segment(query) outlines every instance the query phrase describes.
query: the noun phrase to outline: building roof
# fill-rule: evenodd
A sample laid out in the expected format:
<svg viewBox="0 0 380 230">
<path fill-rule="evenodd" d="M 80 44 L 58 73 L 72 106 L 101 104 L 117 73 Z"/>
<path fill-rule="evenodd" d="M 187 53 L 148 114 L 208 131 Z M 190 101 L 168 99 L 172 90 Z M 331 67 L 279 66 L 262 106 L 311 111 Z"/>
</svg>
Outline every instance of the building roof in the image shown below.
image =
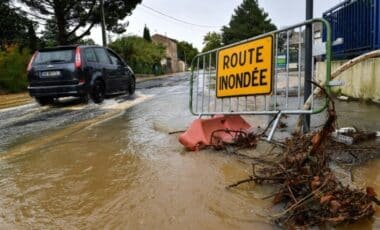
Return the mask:
<svg viewBox="0 0 380 230">
<path fill-rule="evenodd" d="M 169 40 L 173 42 L 178 43 L 178 41 L 174 39 L 168 37 L 160 34 L 154 34 L 152 37 L 151 35 L 152 39 L 156 38 L 165 40 Z"/>
</svg>

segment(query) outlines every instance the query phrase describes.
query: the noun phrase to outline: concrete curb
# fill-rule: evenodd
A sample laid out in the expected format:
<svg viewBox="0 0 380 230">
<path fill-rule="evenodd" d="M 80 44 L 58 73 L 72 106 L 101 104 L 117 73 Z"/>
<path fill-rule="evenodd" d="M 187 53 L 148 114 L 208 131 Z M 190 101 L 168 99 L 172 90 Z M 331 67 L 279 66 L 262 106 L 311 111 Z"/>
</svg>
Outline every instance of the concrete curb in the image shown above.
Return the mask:
<svg viewBox="0 0 380 230">
<path fill-rule="evenodd" d="M 144 77 L 136 77 L 136 82 L 143 82 L 152 80 L 156 80 L 168 78 L 173 77 L 177 75 L 189 74 L 191 72 L 178 72 L 180 73 L 175 73 L 163 75 L 156 76 Z"/>
</svg>

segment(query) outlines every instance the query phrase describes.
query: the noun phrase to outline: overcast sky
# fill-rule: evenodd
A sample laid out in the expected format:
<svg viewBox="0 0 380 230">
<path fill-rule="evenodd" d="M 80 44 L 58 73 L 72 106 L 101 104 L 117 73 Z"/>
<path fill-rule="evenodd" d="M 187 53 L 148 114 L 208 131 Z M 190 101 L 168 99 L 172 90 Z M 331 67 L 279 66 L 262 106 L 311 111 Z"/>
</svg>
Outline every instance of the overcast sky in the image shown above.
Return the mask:
<svg viewBox="0 0 380 230">
<path fill-rule="evenodd" d="M 126 18 L 129 23 L 126 33 L 142 36 L 144 25 L 146 24 L 150 30 L 151 34 L 159 33 L 178 40 L 184 40 L 191 43 L 200 50 L 203 46 L 203 38 L 206 33 L 210 31 L 220 31 L 221 26 L 227 25 L 235 8 L 241 4 L 242 0 L 203 0 L 199 1 L 189 0 L 182 0 L 178 1 L 168 0 L 143 0 L 143 5 L 139 5 L 133 12 L 132 16 Z M 281 27 L 301 22 L 305 19 L 305 0 L 259 0 L 260 7 L 264 8 L 276 26 Z M 314 17 L 321 17 L 323 12 L 342 1 L 343 0 L 314 0 Z M 91 36 L 97 44 L 101 44 L 101 38 L 100 27 L 93 29 Z M 151 8 L 167 15 L 193 24 L 203 25 L 208 27 L 201 27 L 190 25 L 176 21 L 151 10 Z"/>
</svg>

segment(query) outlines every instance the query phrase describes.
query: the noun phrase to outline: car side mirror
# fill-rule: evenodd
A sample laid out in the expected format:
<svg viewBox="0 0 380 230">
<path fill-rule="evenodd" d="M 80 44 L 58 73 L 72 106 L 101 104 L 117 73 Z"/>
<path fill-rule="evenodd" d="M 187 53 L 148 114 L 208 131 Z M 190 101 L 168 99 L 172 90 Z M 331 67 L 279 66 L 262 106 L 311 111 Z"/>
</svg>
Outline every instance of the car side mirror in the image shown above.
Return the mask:
<svg viewBox="0 0 380 230">
<path fill-rule="evenodd" d="M 124 67 L 127 65 L 122 61 L 119 60 L 118 63 L 119 66 Z"/>
<path fill-rule="evenodd" d="M 124 68 L 124 66 L 125 66 L 123 62 L 118 61 L 117 64 L 118 68 Z"/>
</svg>

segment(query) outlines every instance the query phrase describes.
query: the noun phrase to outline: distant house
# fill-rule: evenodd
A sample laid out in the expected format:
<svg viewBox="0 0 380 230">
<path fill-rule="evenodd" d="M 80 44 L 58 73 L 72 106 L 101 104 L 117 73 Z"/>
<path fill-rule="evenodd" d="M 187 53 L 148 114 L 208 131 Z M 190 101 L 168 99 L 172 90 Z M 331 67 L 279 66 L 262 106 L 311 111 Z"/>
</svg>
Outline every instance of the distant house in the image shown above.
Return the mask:
<svg viewBox="0 0 380 230">
<path fill-rule="evenodd" d="M 305 32 L 303 29 L 301 33 L 300 34 L 299 30 L 294 30 L 289 34 L 290 40 L 290 44 L 291 48 L 293 46 L 297 47 L 299 44 L 300 42 L 302 47 L 304 46 L 304 40 Z M 313 42 L 316 43 L 322 43 L 322 34 L 323 30 L 322 23 L 317 23 L 313 24 Z"/>
<path fill-rule="evenodd" d="M 154 43 L 163 45 L 166 49 L 166 58 L 161 61 L 161 65 L 165 67 L 167 73 L 183 72 L 185 69 L 185 63 L 182 61 L 178 59 L 178 54 L 177 41 L 174 39 L 172 39 L 163 35 L 158 34 L 154 34 L 151 38 Z"/>
<path fill-rule="evenodd" d="M 304 40 L 305 38 L 305 30 L 299 31 L 298 29 L 289 32 L 289 68 L 294 69 L 298 68 L 299 57 L 301 60 L 301 66 L 303 69 L 304 61 L 304 56 L 305 48 Z M 322 37 L 323 27 L 321 23 L 315 23 L 313 26 L 313 56 L 318 57 L 325 53 L 325 45 L 322 41 Z M 281 55 L 286 56 L 286 43 L 285 43 L 282 50 Z M 284 39 L 286 42 L 286 34 L 284 34 Z M 301 48 L 301 53 L 299 53 L 299 48 Z"/>
</svg>

